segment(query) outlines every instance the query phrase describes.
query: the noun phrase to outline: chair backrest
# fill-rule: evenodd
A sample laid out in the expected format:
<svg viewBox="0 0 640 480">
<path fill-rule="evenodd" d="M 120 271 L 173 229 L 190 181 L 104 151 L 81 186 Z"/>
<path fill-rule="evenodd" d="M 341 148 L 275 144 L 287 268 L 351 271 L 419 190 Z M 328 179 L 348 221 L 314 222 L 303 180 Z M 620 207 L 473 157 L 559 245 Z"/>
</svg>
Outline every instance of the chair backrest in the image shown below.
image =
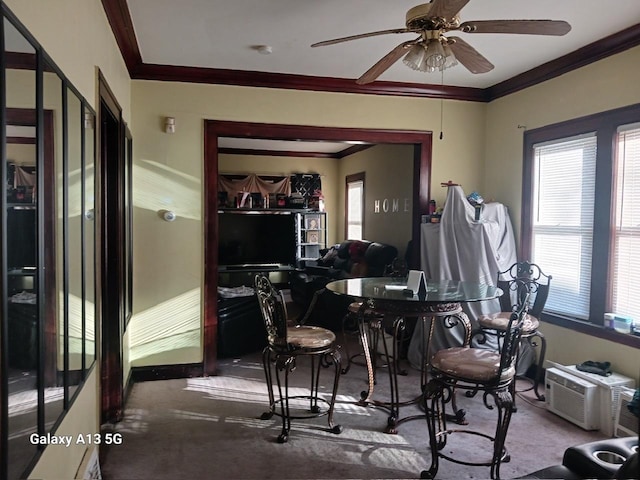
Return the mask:
<svg viewBox="0 0 640 480">
<path fill-rule="evenodd" d="M 500 369 L 498 379 L 503 375 L 501 373 L 514 366 L 516 360 L 516 356 L 521 337 L 523 324 L 528 310 L 530 294 L 526 293 L 522 293 L 519 303 L 515 307 L 510 316 L 509 322 L 506 330 L 501 350 Z M 524 292 L 529 288 L 530 283 L 514 280 L 520 292 Z"/>
<path fill-rule="evenodd" d="M 504 293 L 500 299 L 501 311 L 512 311 L 520 304 L 522 299 L 525 295 L 533 300 L 533 305 L 529 305 L 529 314 L 538 318 L 544 308 L 549 293 L 550 283 L 553 276 L 544 273 L 538 265 L 527 261 L 514 263 L 509 269 L 498 273 L 497 287 L 502 289 Z"/>
<path fill-rule="evenodd" d="M 287 317 L 286 304 L 281 292 L 276 290 L 266 275 L 262 274 L 257 274 L 254 281 L 256 293 L 267 334 L 267 339 L 270 346 L 279 347 L 287 347 Z"/>
</svg>

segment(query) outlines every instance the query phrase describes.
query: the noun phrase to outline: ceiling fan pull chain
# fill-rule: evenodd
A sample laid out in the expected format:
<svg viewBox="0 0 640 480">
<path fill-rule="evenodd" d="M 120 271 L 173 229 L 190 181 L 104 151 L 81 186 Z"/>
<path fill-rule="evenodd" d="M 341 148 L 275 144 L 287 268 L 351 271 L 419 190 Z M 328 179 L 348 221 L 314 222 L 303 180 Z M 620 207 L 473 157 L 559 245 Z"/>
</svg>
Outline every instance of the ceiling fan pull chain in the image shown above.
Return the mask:
<svg viewBox="0 0 640 480">
<path fill-rule="evenodd" d="M 440 100 L 440 132 L 439 139 L 442 140 L 443 138 L 443 117 L 444 99 L 441 95 Z M 444 69 L 442 69 L 441 72 L 441 87 L 445 86 L 444 85 Z"/>
</svg>

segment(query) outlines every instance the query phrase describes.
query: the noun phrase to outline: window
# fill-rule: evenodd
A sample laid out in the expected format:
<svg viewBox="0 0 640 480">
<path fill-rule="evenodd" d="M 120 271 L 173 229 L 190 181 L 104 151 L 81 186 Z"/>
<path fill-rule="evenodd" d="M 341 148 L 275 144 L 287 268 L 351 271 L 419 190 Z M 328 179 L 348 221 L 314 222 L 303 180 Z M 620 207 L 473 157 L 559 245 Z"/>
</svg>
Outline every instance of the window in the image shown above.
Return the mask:
<svg viewBox="0 0 640 480">
<path fill-rule="evenodd" d="M 589 288 L 591 277 L 591 258 L 593 242 L 593 223 L 596 151 L 596 138 L 594 134 L 584 136 L 559 140 L 534 146 L 534 185 L 532 239 L 532 261 L 547 270 L 553 267 L 553 283 L 546 305 L 547 310 L 570 315 L 587 320 L 589 313 Z"/>
<path fill-rule="evenodd" d="M 345 230 L 347 239 L 362 240 L 364 227 L 364 200 L 365 174 L 363 172 L 346 176 L 346 190 L 345 194 L 346 202 L 346 206 L 345 221 L 346 225 Z"/>
<path fill-rule="evenodd" d="M 616 160 L 616 174 L 615 228 L 614 232 L 612 310 L 617 313 L 630 316 L 636 319 L 640 319 L 640 124 L 621 126 L 618 130 Z"/>
<path fill-rule="evenodd" d="M 521 251 L 523 258 L 534 261 L 553 277 L 544 315 L 546 320 L 586 331 L 584 325 L 571 321 L 576 320 L 604 326 L 604 312 L 614 312 L 640 320 L 640 105 L 631 106 L 525 132 L 524 151 Z"/>
</svg>

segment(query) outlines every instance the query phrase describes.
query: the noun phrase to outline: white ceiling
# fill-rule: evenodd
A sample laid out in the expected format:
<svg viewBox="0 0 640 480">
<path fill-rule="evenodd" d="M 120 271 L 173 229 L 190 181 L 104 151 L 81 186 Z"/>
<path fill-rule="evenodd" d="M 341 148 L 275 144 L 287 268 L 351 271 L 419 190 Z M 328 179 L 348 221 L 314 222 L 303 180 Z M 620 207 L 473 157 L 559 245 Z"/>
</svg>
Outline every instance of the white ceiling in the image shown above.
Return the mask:
<svg viewBox="0 0 640 480">
<path fill-rule="evenodd" d="M 313 142 L 293 140 L 273 140 L 245 138 L 235 138 L 221 137 L 219 140 L 219 147 L 231 149 L 247 149 L 261 151 L 272 150 L 282 152 L 298 152 L 303 153 L 310 152 L 315 153 L 336 154 L 351 146 L 351 143 L 343 142 L 339 142 L 313 141 Z"/>
<path fill-rule="evenodd" d="M 356 79 L 384 55 L 401 42 L 415 38 L 415 34 L 393 34 L 367 38 L 325 47 L 311 48 L 312 43 L 334 38 L 380 30 L 405 27 L 405 11 L 421 2 L 413 0 L 169 0 L 127 0 L 143 62 L 149 64 L 188 66 Z M 636 24 L 640 23 L 640 0 L 472 0 L 461 10 L 460 21 L 500 19 L 541 19 L 564 20 L 571 24 L 572 30 L 563 37 L 496 34 L 467 34 L 455 32 L 496 66 L 490 73 L 473 75 L 460 65 L 446 71 L 443 80 L 445 85 L 486 88 Z M 440 84 L 442 75 L 415 72 L 399 61 L 381 76 L 380 80 L 400 82 Z M 274 51 L 269 55 L 264 55 L 255 50 L 257 45 L 270 45 Z"/>
</svg>

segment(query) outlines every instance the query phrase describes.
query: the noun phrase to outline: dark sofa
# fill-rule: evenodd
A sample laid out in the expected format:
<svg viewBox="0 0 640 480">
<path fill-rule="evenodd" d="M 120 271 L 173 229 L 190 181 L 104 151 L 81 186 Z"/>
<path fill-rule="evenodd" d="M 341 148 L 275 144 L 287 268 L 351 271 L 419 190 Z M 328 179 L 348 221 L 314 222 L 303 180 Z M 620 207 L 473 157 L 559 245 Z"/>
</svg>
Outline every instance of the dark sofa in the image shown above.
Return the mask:
<svg viewBox="0 0 640 480">
<path fill-rule="evenodd" d="M 556 465 L 542 469 L 528 475 L 517 478 L 526 479 L 560 479 L 567 480 L 590 479 L 640 479 L 640 466 L 638 462 L 638 436 L 599 440 L 569 448 L 564 452 L 562 465 Z"/>
<path fill-rule="evenodd" d="M 290 276 L 290 284 L 292 300 L 302 307 L 303 311 L 307 313 L 305 319 L 307 324 L 317 325 L 337 331 L 341 329 L 342 319 L 346 313 L 348 305 L 352 300 L 345 297 L 340 297 L 323 289 L 332 280 L 359 277 L 378 277 L 387 274 L 393 262 L 397 257 L 398 251 L 395 246 L 371 241 L 347 240 L 321 252 L 322 257 L 311 263 L 307 263 L 303 269 L 293 272 Z M 311 310 L 309 310 L 315 293 L 319 292 Z"/>
</svg>

